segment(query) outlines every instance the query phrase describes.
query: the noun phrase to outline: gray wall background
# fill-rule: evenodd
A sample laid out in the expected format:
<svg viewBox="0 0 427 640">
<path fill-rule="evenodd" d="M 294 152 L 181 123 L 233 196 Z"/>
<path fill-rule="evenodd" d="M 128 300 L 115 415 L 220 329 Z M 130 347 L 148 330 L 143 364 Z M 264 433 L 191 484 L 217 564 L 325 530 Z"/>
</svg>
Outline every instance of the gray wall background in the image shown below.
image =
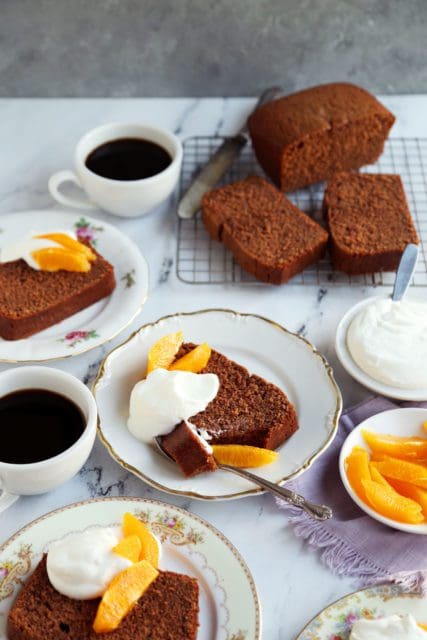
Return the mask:
<svg viewBox="0 0 427 640">
<path fill-rule="evenodd" d="M 0 0 L 0 96 L 74 96 L 78 97 L 111 96 L 243 96 L 256 94 L 263 86 L 279 83 L 289 90 L 333 80 L 350 80 L 378 93 L 427 92 L 427 0 Z"/>
</svg>

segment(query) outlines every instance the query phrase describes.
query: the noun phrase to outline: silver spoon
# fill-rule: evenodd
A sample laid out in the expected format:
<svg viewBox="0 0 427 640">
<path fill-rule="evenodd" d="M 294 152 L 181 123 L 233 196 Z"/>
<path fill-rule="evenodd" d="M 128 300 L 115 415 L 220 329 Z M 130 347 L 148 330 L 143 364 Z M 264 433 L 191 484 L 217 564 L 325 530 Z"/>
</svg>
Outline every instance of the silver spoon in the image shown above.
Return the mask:
<svg viewBox="0 0 427 640">
<path fill-rule="evenodd" d="M 415 244 L 408 244 L 403 252 L 396 275 L 393 291 L 391 296 L 393 301 L 400 301 L 404 296 L 410 284 L 416 265 L 419 250 L 419 246 Z"/>
<path fill-rule="evenodd" d="M 275 484 L 251 473 L 246 470 L 228 465 L 217 463 L 218 468 L 233 473 L 246 479 L 267 491 L 277 496 L 292 505 L 302 509 L 311 517 L 317 520 L 324 521 L 332 517 L 332 510 L 328 507 L 324 505 L 318 505 L 307 500 L 302 496 L 293 491 L 281 486 Z M 157 436 L 154 440 L 157 447 L 161 453 L 175 464 L 176 464 L 172 457 L 163 449 L 161 439 Z"/>
</svg>

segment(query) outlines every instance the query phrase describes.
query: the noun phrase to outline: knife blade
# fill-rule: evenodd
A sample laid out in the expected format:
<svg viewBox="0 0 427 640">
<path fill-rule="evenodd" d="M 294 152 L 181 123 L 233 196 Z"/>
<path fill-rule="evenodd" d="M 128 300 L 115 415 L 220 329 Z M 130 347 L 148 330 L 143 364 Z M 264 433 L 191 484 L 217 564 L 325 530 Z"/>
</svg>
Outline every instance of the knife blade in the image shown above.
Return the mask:
<svg viewBox="0 0 427 640">
<path fill-rule="evenodd" d="M 400 301 L 404 296 L 411 282 L 416 265 L 419 251 L 419 246 L 415 244 L 408 244 L 403 253 L 399 264 L 392 294 L 392 301 Z"/>
<path fill-rule="evenodd" d="M 177 212 L 179 217 L 183 219 L 192 219 L 199 209 L 203 195 L 213 187 L 218 182 L 247 143 L 249 139 L 249 135 L 246 123 L 237 134 L 226 139 L 219 147 L 207 163 L 201 170 L 182 197 L 178 205 Z M 262 93 L 255 107 L 255 110 L 264 104 L 273 100 L 283 91 L 280 87 L 272 87 Z"/>
</svg>

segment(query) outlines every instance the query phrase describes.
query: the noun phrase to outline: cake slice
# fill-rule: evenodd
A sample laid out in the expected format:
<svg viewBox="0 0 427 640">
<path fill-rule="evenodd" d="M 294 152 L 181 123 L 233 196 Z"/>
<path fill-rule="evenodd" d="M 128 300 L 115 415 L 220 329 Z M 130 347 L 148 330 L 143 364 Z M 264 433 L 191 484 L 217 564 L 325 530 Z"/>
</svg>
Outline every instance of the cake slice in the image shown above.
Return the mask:
<svg viewBox="0 0 427 640">
<path fill-rule="evenodd" d="M 200 437 L 184 420 L 167 436 L 162 438 L 162 446 L 165 452 L 171 456 L 180 467 L 185 476 L 190 477 L 205 472 L 215 471 L 217 467 L 209 444 Z"/>
<path fill-rule="evenodd" d="M 209 444 L 241 444 L 270 449 L 275 449 L 293 434 L 299 428 L 295 409 L 283 391 L 273 384 L 256 375 L 251 375 L 246 368 L 231 360 L 213 349 L 208 363 L 201 373 L 214 373 L 219 376 L 220 384 L 218 394 L 204 411 L 190 418 L 190 422 L 196 427 Z M 170 434 L 162 437 L 163 447 L 174 459 L 186 475 L 196 475 L 197 471 L 199 452 L 192 463 L 188 458 L 193 446 L 189 435 L 184 432 L 180 423 Z M 194 344 L 184 343 L 178 353 L 177 358 L 194 348 Z M 200 471 L 215 470 L 203 465 Z"/>
<path fill-rule="evenodd" d="M 332 83 L 310 88 L 281 98 L 259 107 L 249 118 L 248 126 L 257 159 L 268 176 L 285 191 L 291 191 L 316 182 L 330 178 L 335 172 L 356 169 L 375 162 L 383 150 L 384 144 L 396 118 L 372 95 L 360 87 L 347 83 Z"/>
<path fill-rule="evenodd" d="M 242 181 L 212 190 L 204 195 L 202 201 L 202 211 L 203 221 L 210 235 L 216 240 L 220 241 L 230 250 L 241 267 L 261 281 L 277 284 L 284 283 L 323 256 L 326 248 L 328 234 L 323 228 L 288 200 L 279 190 L 259 176 L 251 176 Z"/>
<path fill-rule="evenodd" d="M 32 335 L 55 324 L 111 294 L 115 287 L 114 267 L 93 250 L 97 257 L 88 272 L 73 272 L 62 270 L 51 272 L 33 269 L 23 259 L 0 264 L 0 337 L 7 340 L 18 340 Z"/>
<path fill-rule="evenodd" d="M 419 240 L 408 206 L 400 176 L 389 174 L 361 174 L 341 172 L 335 175 L 327 186 L 324 198 L 324 209 L 330 232 L 330 251 L 333 267 L 350 275 L 396 270 L 403 252 L 408 243 L 418 244 Z"/>
<path fill-rule="evenodd" d="M 97 640 L 104 638 L 111 640 L 188 640 L 196 640 L 198 628 L 198 584 L 196 579 L 180 574 L 163 570 L 115 631 L 100 635 L 93 631 L 92 626 L 100 600 L 76 600 L 68 598 L 55 590 L 48 579 L 45 556 L 21 590 L 8 615 L 8 640 Z"/>
</svg>

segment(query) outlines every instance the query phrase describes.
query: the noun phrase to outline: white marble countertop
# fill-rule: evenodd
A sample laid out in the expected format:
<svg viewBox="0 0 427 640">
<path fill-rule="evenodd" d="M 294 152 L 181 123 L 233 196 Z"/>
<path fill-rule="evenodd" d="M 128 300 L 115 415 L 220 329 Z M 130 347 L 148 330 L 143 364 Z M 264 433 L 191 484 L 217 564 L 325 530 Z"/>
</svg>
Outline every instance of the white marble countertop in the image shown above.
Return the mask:
<svg viewBox="0 0 427 640">
<path fill-rule="evenodd" d="M 263 612 L 263 638 L 270 640 L 291 640 L 311 617 L 326 605 L 355 588 L 351 579 L 333 576 L 320 562 L 317 554 L 294 536 L 283 513 L 277 509 L 272 498 L 265 496 L 220 503 L 201 502 L 164 494 L 148 487 L 113 461 L 101 444 L 97 443 L 89 460 L 78 476 L 64 486 L 46 495 L 22 498 L 0 517 L 0 544 L 18 529 L 39 516 L 55 508 L 90 497 L 117 496 L 143 496 L 167 501 L 193 511 L 213 523 L 236 545 L 246 560 L 254 576 L 259 591 Z M 94 126 L 113 120 L 144 120 L 173 129 L 183 139 L 196 134 L 233 133 L 243 121 L 254 102 L 248 99 L 4 99 L 0 101 L 0 213 L 56 207 L 47 191 L 47 178 L 58 169 L 71 168 L 74 145 L 82 134 Z M 369 288 L 322 288 L 292 285 L 277 287 L 205 285 L 195 287 L 181 283 L 175 276 L 175 257 L 174 212 L 172 204 L 169 209 L 141 219 L 127 220 L 100 213 L 98 217 L 117 225 L 138 243 L 150 266 L 150 295 L 141 315 L 115 341 L 81 356 L 56 363 L 57 367 L 70 372 L 87 381 L 95 375 L 100 360 L 110 348 L 121 342 L 136 328 L 165 314 L 204 308 L 219 307 L 257 313 L 271 318 L 293 331 L 300 331 L 321 350 L 333 366 L 346 406 L 368 395 L 367 390 L 351 380 L 338 363 L 333 346 L 336 325 L 349 307 L 372 292 Z M 382 100 L 398 116 L 392 135 L 427 137 L 427 96 L 388 96 Z"/>
</svg>

